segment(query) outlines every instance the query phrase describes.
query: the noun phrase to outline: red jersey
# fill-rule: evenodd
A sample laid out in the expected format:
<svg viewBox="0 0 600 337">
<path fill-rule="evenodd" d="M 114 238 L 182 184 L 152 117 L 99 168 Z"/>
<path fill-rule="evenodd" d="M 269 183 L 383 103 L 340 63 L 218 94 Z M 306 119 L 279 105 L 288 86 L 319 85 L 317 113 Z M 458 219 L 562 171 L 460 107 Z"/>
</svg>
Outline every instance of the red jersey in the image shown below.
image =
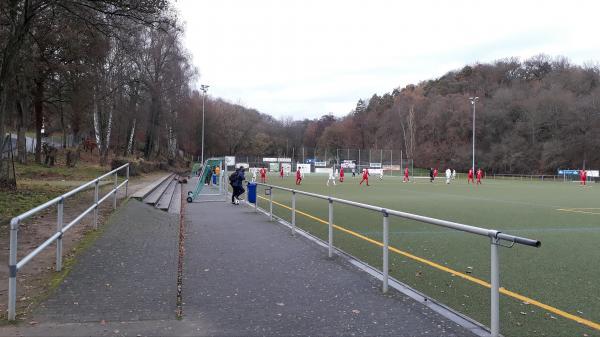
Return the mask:
<svg viewBox="0 0 600 337">
<path fill-rule="evenodd" d="M 438 172 L 437 168 L 435 169 L 434 169 L 433 173 L 434 177 L 437 177 L 438 176 Z"/>
<path fill-rule="evenodd" d="M 482 177 L 482 175 L 483 173 L 481 169 L 480 168 L 477 172 L 477 179 L 481 179 Z"/>
<path fill-rule="evenodd" d="M 468 173 L 468 177 L 471 178 L 473 177 L 473 170 L 471 169 L 469 169 Z"/>
<path fill-rule="evenodd" d="M 404 173 L 405 176 L 407 177 L 409 174 L 409 169 L 407 168 L 405 168 Z"/>
<path fill-rule="evenodd" d="M 266 173 L 266 170 L 263 168 L 261 168 L 259 172 L 260 172 L 261 177 L 265 177 Z"/>
<path fill-rule="evenodd" d="M 284 171 L 282 167 L 280 170 L 280 176 L 283 177 L 284 175 Z"/>
<path fill-rule="evenodd" d="M 342 167 L 340 170 L 340 177 L 344 177 L 344 170 Z"/>
<path fill-rule="evenodd" d="M 363 172 L 363 179 L 368 179 L 369 174 L 367 169 L 366 168 Z"/>
<path fill-rule="evenodd" d="M 296 174 L 296 178 L 299 179 L 301 179 L 302 175 L 301 177 L 301 171 L 299 170 L 297 170 Z"/>
</svg>

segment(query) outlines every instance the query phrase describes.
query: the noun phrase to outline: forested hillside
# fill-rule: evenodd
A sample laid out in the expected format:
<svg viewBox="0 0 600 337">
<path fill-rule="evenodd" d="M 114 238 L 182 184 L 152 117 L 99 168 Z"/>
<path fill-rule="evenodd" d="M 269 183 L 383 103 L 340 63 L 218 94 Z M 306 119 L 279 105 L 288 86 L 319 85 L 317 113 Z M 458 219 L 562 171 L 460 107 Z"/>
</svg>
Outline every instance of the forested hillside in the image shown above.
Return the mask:
<svg viewBox="0 0 600 337">
<path fill-rule="evenodd" d="M 600 168 L 600 74 L 598 66 L 578 66 L 561 57 L 556 58 L 540 55 L 522 62 L 517 59 L 506 59 L 487 64 L 475 64 L 450 72 L 439 78 L 400 88 L 380 96 L 375 94 L 369 100 L 359 100 L 354 111 L 339 120 L 328 115 L 316 121 L 295 122 L 295 127 L 303 130 L 303 145 L 329 149 L 358 148 L 402 149 L 418 166 L 453 167 L 464 170 L 471 166 L 472 108 L 468 97 L 479 96 L 476 108 L 476 149 L 477 166 L 483 167 L 489 172 L 520 173 L 552 173 L 558 168 L 581 168 L 584 161 L 587 168 Z M 290 133 L 290 139 L 297 141 L 297 137 Z"/>
</svg>

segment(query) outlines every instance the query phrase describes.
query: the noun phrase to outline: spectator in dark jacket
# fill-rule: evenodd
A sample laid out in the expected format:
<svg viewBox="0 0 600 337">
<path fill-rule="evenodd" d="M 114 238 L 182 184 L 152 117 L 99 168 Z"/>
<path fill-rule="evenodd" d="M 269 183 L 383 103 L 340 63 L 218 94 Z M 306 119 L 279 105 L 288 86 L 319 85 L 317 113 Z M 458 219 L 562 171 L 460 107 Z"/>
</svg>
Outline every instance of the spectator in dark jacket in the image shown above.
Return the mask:
<svg viewBox="0 0 600 337">
<path fill-rule="evenodd" d="M 240 198 L 239 200 L 240 195 L 244 193 L 245 191 L 243 187 L 243 182 L 245 179 L 244 169 L 245 168 L 241 167 L 236 170 L 237 173 L 235 178 L 232 184 L 233 191 L 232 198 L 232 204 L 238 205 Z"/>
</svg>

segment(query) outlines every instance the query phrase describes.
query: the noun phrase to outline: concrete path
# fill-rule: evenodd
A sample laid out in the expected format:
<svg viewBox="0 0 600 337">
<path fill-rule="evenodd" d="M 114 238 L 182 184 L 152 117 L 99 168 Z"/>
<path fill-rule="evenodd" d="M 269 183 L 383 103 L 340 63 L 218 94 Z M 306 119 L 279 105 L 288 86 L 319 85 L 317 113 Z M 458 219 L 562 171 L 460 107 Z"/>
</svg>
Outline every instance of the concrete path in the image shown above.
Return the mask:
<svg viewBox="0 0 600 337">
<path fill-rule="evenodd" d="M 183 275 L 183 320 L 176 320 L 176 298 L 179 225 L 177 217 L 131 199 L 111 220 L 104 234 L 79 259 L 73 270 L 56 292 L 34 312 L 35 324 L 0 328 L 0 336 L 145 336 L 150 335 L 173 336 L 196 336 L 200 335 L 243 336 L 305 335 L 472 336 L 471 332 L 440 316 L 423 305 L 392 289 L 387 295 L 381 294 L 379 282 L 341 257 L 328 260 L 325 249 L 301 236 L 291 237 L 287 229 L 248 208 L 223 202 L 185 204 L 185 253 Z"/>
</svg>

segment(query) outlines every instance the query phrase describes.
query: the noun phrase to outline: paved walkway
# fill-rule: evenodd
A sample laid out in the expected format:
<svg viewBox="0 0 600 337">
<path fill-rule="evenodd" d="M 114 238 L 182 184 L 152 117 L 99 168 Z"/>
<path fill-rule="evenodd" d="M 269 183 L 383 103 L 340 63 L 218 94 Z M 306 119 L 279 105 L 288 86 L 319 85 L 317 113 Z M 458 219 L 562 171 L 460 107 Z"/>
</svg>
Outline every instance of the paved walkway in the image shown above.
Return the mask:
<svg viewBox="0 0 600 337">
<path fill-rule="evenodd" d="M 469 331 L 442 317 L 423 305 L 392 289 L 386 296 L 380 293 L 380 282 L 340 257 L 328 260 L 325 249 L 301 236 L 291 237 L 287 229 L 248 208 L 224 202 L 195 203 L 186 205 L 186 228 L 183 291 L 183 320 L 175 320 L 178 233 L 177 217 L 131 200 L 112 219 L 103 236 L 81 257 L 71 273 L 53 296 L 40 306 L 34 315 L 36 324 L 17 327 L 0 328 L 0 335 L 74 336 L 159 335 L 168 336 L 221 335 L 234 336 L 305 335 L 473 336 Z"/>
</svg>

